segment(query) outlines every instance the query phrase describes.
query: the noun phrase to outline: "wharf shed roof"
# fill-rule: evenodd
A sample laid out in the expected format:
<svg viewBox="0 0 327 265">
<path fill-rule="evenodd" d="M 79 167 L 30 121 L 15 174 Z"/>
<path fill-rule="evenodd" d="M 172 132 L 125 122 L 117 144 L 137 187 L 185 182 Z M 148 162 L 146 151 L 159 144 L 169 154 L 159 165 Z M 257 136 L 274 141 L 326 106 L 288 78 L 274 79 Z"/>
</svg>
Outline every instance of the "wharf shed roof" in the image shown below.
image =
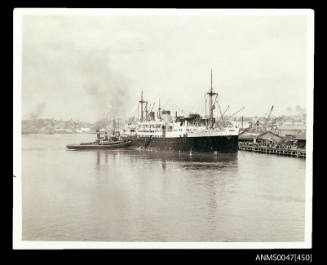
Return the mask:
<svg viewBox="0 0 327 265">
<path fill-rule="evenodd" d="M 241 139 L 255 139 L 258 138 L 254 135 L 246 134 L 247 135 L 244 134 L 238 137 Z"/>
<path fill-rule="evenodd" d="M 265 138 L 262 136 L 268 135 L 272 135 L 270 136 L 276 137 L 282 139 L 284 138 L 282 137 L 277 134 L 270 131 L 266 131 L 264 132 L 257 136 L 259 137 L 256 138 L 260 138 L 258 139 L 263 138 Z"/>
<path fill-rule="evenodd" d="M 240 139 L 255 139 L 261 134 L 259 133 L 254 133 L 246 132 L 242 132 L 239 136 Z"/>
<path fill-rule="evenodd" d="M 270 131 L 260 132 L 257 133 L 253 132 L 243 131 L 239 136 L 240 139 L 268 139 L 266 138 L 276 139 L 276 138 L 281 140 L 284 138 Z"/>
</svg>

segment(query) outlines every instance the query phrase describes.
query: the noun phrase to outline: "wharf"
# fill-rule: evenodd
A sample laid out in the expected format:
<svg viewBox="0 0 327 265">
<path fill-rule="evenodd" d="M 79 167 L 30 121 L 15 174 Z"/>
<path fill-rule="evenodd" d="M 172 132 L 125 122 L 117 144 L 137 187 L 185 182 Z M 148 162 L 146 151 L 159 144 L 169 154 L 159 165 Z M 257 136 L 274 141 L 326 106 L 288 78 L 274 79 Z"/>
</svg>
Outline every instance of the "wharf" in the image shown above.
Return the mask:
<svg viewBox="0 0 327 265">
<path fill-rule="evenodd" d="M 250 145 L 242 143 L 239 143 L 239 150 L 255 152 L 270 154 L 273 154 L 287 156 L 303 158 L 306 158 L 306 153 L 305 149 L 295 149 L 279 148 L 266 146 L 256 145 Z"/>
</svg>

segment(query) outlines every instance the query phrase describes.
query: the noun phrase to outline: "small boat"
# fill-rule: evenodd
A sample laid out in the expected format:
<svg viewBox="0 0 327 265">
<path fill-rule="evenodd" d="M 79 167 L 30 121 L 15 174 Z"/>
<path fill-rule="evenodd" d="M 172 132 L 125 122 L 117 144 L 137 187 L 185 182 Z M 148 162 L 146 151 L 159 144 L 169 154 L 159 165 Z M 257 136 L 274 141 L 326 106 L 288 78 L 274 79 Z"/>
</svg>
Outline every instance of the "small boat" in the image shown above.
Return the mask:
<svg viewBox="0 0 327 265">
<path fill-rule="evenodd" d="M 132 141 L 127 141 L 124 140 L 120 141 L 110 142 L 104 143 L 92 142 L 88 143 L 72 144 L 66 145 L 67 150 L 68 149 L 77 150 L 107 150 L 118 149 L 128 147 L 132 145 Z"/>
<path fill-rule="evenodd" d="M 96 136 L 96 141 L 92 142 L 83 143 L 77 144 L 70 144 L 66 145 L 67 150 L 68 149 L 77 150 L 108 150 L 124 148 L 131 146 L 134 142 L 130 139 L 125 139 L 114 136 L 108 137 L 108 135 L 106 131 L 104 137 L 101 137 L 99 128 L 96 131 L 97 138 Z"/>
</svg>

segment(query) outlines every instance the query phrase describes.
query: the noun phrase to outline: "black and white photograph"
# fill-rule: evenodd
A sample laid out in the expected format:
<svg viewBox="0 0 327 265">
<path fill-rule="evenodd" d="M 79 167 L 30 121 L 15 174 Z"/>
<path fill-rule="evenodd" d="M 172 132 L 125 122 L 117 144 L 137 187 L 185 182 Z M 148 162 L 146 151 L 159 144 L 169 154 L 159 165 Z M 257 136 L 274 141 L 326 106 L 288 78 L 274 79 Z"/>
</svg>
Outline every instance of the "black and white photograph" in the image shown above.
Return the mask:
<svg viewBox="0 0 327 265">
<path fill-rule="evenodd" d="M 133 9 L 17 8 L 13 11 L 14 91 L 13 159 L 14 164 L 13 201 L 13 249 L 59 249 L 88 248 L 121 249 L 157 248 L 161 249 L 188 248 L 214 249 L 289 248 L 312 248 L 312 216 L 313 87 L 314 59 L 314 11 L 308 9 Z"/>
</svg>

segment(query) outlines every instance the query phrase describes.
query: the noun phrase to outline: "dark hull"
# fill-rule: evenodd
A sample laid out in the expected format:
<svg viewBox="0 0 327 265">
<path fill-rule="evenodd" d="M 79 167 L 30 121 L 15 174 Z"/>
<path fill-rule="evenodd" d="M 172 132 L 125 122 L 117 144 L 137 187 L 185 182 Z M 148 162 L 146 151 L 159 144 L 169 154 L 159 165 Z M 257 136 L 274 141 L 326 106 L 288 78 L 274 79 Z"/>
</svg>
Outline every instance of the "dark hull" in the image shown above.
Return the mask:
<svg viewBox="0 0 327 265">
<path fill-rule="evenodd" d="M 76 144 L 66 145 L 67 149 L 76 150 L 109 150 L 125 148 L 132 146 L 132 142 L 131 141 L 129 142 L 118 143 L 110 144 Z"/>
<path fill-rule="evenodd" d="M 152 150 L 169 151 L 194 152 L 211 152 L 232 153 L 236 153 L 238 150 L 238 136 L 206 136 L 204 137 L 185 137 L 167 138 L 145 137 L 140 137 L 134 140 L 133 143 L 136 147 L 139 147 Z"/>
</svg>

